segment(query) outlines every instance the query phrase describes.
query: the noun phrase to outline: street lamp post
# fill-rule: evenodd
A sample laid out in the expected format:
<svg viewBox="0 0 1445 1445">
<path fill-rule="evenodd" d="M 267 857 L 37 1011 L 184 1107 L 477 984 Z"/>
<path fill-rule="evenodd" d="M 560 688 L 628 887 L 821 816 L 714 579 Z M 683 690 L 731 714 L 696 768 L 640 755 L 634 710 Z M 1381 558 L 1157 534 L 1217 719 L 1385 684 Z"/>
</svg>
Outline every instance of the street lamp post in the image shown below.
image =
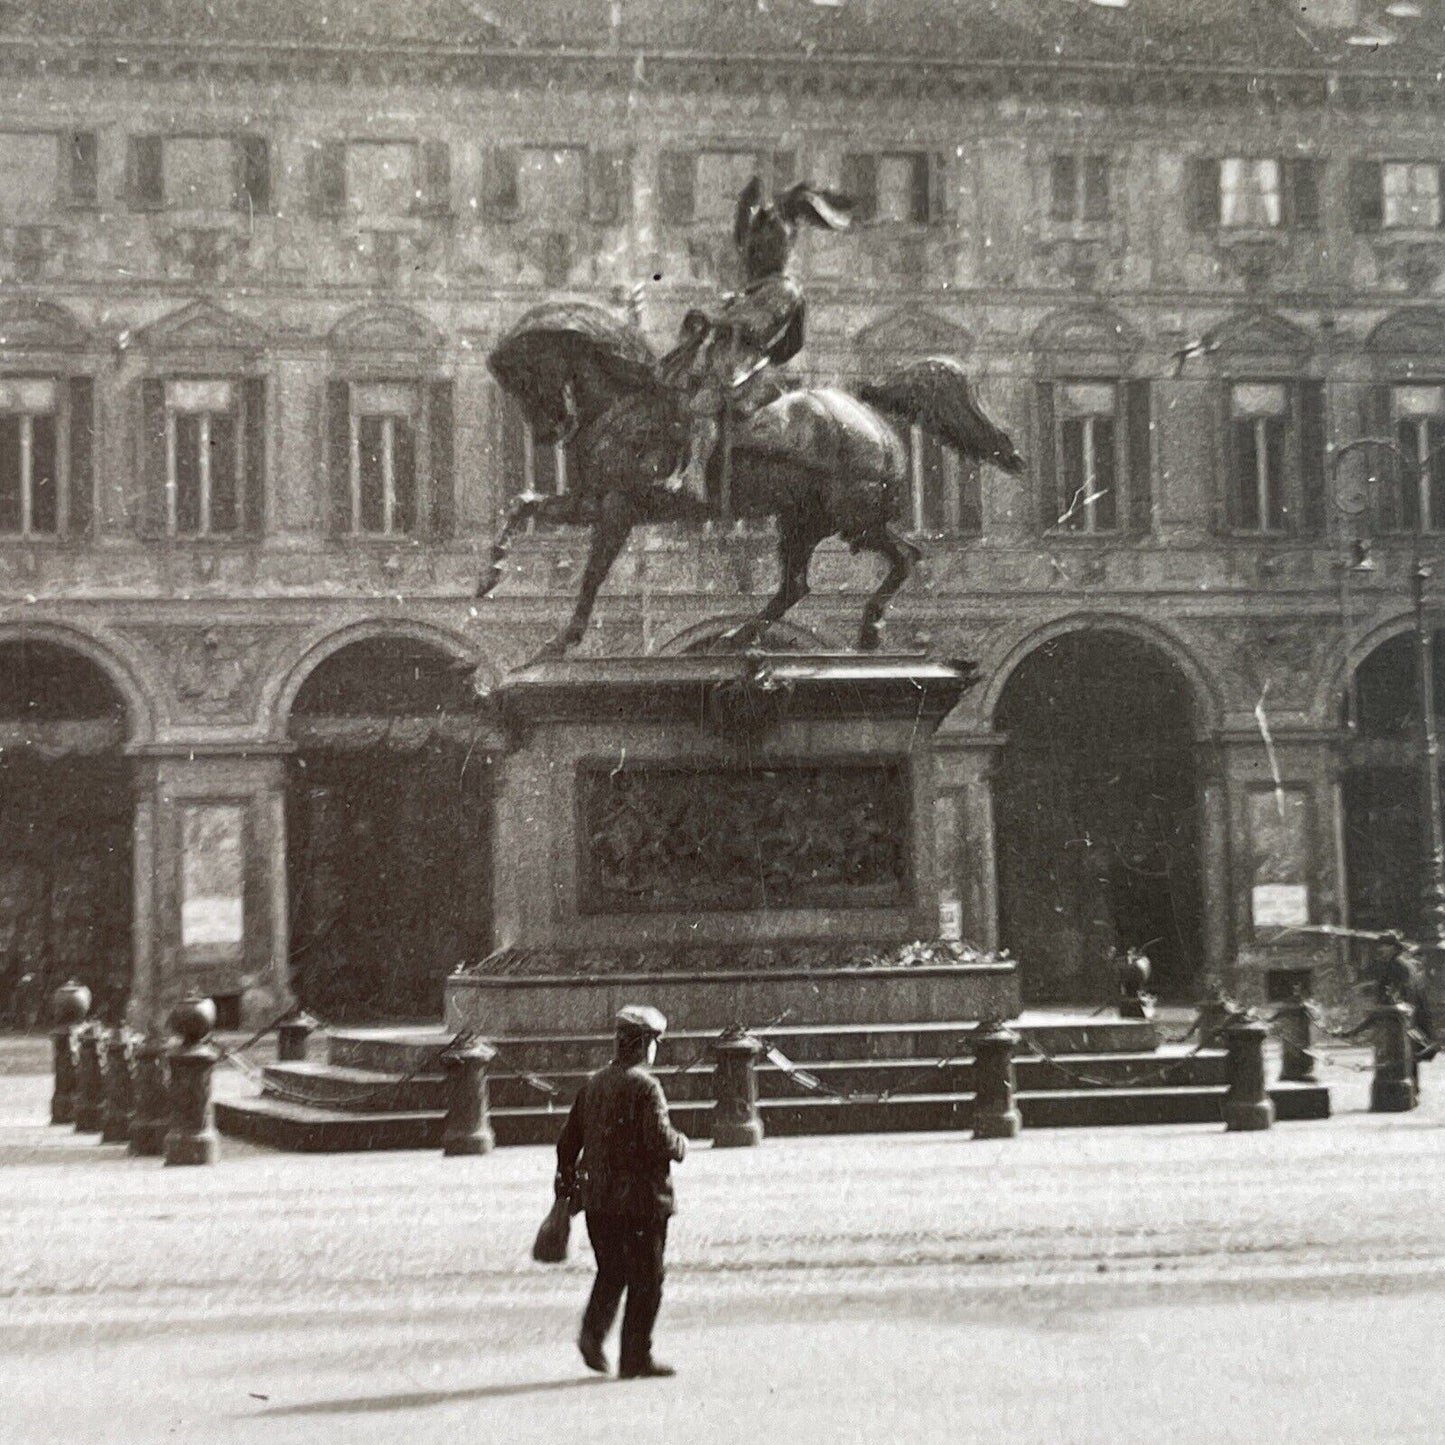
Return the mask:
<svg viewBox="0 0 1445 1445">
<path fill-rule="evenodd" d="M 1340 466 L 1348 455 L 1371 448 L 1389 453 L 1403 468 L 1415 487 L 1415 523 L 1412 533 L 1411 591 L 1416 655 L 1417 715 L 1423 851 L 1420 882 L 1420 942 L 1425 953 L 1431 984 L 1437 989 L 1445 978 L 1445 825 L 1439 775 L 1439 743 L 1435 699 L 1433 637 L 1426 610 L 1425 588 L 1433 570 L 1424 559 L 1426 514 L 1422 486 L 1429 463 L 1445 449 L 1439 447 L 1421 459 L 1411 455 L 1390 438 L 1364 437 L 1349 442 L 1334 453 L 1332 468 L 1336 506 L 1347 515 L 1359 514 L 1368 503 L 1368 495 L 1340 489 Z M 1373 484 L 1379 480 L 1372 471 L 1367 480 Z"/>
</svg>

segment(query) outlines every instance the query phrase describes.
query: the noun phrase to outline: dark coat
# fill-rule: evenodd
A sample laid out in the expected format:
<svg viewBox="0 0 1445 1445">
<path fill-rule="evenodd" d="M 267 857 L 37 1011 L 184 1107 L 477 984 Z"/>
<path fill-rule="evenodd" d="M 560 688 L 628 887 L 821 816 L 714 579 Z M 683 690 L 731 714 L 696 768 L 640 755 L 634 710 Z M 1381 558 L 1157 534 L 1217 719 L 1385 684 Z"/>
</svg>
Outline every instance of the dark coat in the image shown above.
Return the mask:
<svg viewBox="0 0 1445 1445">
<path fill-rule="evenodd" d="M 683 1160 L 687 1139 L 670 1125 L 666 1098 L 660 1085 L 643 1063 L 626 1064 L 615 1060 L 589 1077 L 575 1100 L 557 1146 L 559 1187 L 586 1211 L 652 1220 L 666 1219 L 675 1209 L 669 1163 Z"/>
</svg>

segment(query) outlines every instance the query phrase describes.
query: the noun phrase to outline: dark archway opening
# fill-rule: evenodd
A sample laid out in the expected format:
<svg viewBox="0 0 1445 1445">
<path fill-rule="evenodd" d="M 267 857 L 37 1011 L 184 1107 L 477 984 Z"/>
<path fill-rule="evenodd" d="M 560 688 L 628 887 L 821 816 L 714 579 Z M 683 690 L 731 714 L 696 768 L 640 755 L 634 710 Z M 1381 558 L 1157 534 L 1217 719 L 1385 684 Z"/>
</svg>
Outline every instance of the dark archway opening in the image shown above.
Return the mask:
<svg viewBox="0 0 1445 1445">
<path fill-rule="evenodd" d="M 1351 922 L 1364 929 L 1398 928 L 1418 938 L 1422 922 L 1423 815 L 1421 799 L 1417 654 L 1414 632 L 1390 639 L 1369 655 L 1356 671 L 1346 695 L 1342 721 L 1350 735 L 1344 784 L 1345 852 Z M 1433 636 L 1436 716 L 1445 716 L 1445 632 Z"/>
<path fill-rule="evenodd" d="M 352 643 L 321 663 L 302 685 L 292 709 L 288 732 L 298 747 L 288 771 L 287 809 L 292 985 L 303 1004 L 330 1020 L 434 1019 L 442 1009 L 444 980 L 461 962 L 484 955 L 490 944 L 491 760 L 470 682 L 448 655 L 408 638 Z"/>
<path fill-rule="evenodd" d="M 1166 999 L 1189 999 L 1196 994 L 1202 955 L 1202 893 L 1199 869 L 1198 808 L 1192 695 L 1188 679 L 1163 653 L 1124 632 L 1086 629 L 1044 643 L 1021 664 L 1003 691 L 994 726 L 1007 736 L 995 777 L 995 809 L 1002 940 L 1020 960 L 1025 996 L 1034 1001 L 1087 1001 L 1109 996 L 1114 988 L 1112 955 L 1129 947 L 1143 947 L 1154 966 L 1153 989 Z"/>
<path fill-rule="evenodd" d="M 129 996 L 132 968 L 132 845 L 133 803 L 128 765 L 121 750 L 127 734 L 127 708 L 115 686 L 96 663 L 62 646 L 43 642 L 0 643 L 0 1022 L 27 1028 L 43 1022 L 48 995 L 70 976 L 91 988 L 96 1015 L 119 1021 Z"/>
</svg>

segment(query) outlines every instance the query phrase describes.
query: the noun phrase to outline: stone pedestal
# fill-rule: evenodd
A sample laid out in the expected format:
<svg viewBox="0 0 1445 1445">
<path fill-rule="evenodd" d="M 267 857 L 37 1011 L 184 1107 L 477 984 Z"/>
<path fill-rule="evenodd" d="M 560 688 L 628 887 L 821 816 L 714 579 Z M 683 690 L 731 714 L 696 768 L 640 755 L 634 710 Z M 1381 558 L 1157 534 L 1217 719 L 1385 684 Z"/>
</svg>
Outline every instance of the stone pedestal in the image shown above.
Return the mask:
<svg viewBox="0 0 1445 1445">
<path fill-rule="evenodd" d="M 714 1046 L 714 1076 L 715 1104 L 712 1119 L 712 1142 L 715 1147 L 752 1147 L 761 1144 L 764 1131 L 758 1107 L 758 1096 L 755 1066 L 761 1047 L 756 1040 L 744 1033 L 725 1033 Z"/>
<path fill-rule="evenodd" d="M 494 954 L 448 982 L 447 1027 L 492 1036 L 609 1030 L 615 1007 L 645 997 L 683 1029 L 762 1024 L 786 1011 L 792 1022 L 876 1022 L 1012 1016 L 1019 1008 L 1013 964 L 911 969 L 868 968 L 879 953 L 938 936 L 940 888 L 935 811 L 934 731 L 971 682 L 971 670 L 910 657 L 726 654 L 561 661 L 536 665 L 508 676 L 490 700 L 510 748 L 495 770 Z"/>
</svg>

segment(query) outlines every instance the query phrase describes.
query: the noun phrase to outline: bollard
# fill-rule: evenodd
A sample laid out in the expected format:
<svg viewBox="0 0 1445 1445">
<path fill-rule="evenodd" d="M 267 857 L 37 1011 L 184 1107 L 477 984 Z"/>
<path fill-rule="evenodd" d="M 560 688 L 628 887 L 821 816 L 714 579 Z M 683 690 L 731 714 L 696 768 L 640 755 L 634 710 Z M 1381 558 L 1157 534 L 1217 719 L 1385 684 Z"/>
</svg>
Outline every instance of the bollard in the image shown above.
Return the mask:
<svg viewBox="0 0 1445 1445">
<path fill-rule="evenodd" d="M 215 1128 L 211 1095 L 212 1072 L 220 1054 L 207 1041 L 217 1019 L 214 1001 L 189 994 L 171 1013 L 167 1023 L 180 1040 L 169 1055 L 170 1124 L 164 1139 L 165 1165 L 214 1165 L 220 1152 Z"/>
<path fill-rule="evenodd" d="M 79 1029 L 77 1035 L 77 1068 L 74 1118 L 75 1130 L 79 1133 L 99 1133 L 104 1125 L 105 1092 L 101 1039 L 101 1024 L 92 1020 Z"/>
<path fill-rule="evenodd" d="M 1275 1015 L 1275 1031 L 1281 1045 L 1281 1065 L 1280 1078 L 1282 1082 L 1317 1083 L 1312 1046 L 1312 1018 L 1308 1003 L 1301 997 L 1279 1005 Z"/>
<path fill-rule="evenodd" d="M 1377 1006 L 1370 1015 L 1374 1039 L 1375 1065 L 1371 1088 L 1370 1112 L 1405 1112 L 1416 1107 L 1418 1099 L 1414 1076 L 1414 1056 L 1409 1032 L 1413 1014 L 1409 1004 L 1390 1003 Z"/>
<path fill-rule="evenodd" d="M 299 1010 L 277 1026 L 277 1059 L 281 1062 L 291 1062 L 306 1061 L 308 1054 L 309 1037 L 318 1026 L 318 1021 L 305 1012 Z"/>
<path fill-rule="evenodd" d="M 495 1138 L 490 1124 L 486 1067 L 496 1057 L 496 1050 L 482 1040 L 470 1039 L 444 1051 L 441 1060 L 446 1078 L 447 1109 L 443 1137 L 443 1156 L 470 1156 L 486 1154 L 495 1147 Z"/>
<path fill-rule="evenodd" d="M 54 1079 L 50 1120 L 52 1124 L 73 1124 L 75 1119 L 77 1084 L 76 1053 L 76 1030 L 84 1021 L 91 1005 L 91 992 L 72 979 L 58 988 L 52 998 L 52 1016 L 54 1023 L 51 1033 Z"/>
<path fill-rule="evenodd" d="M 740 1029 L 730 1028 L 721 1035 L 713 1046 L 715 1105 L 712 1118 L 712 1147 L 754 1147 L 762 1142 L 764 1132 L 758 1106 L 756 1062 L 762 1046 Z"/>
<path fill-rule="evenodd" d="M 165 1060 L 165 1042 L 156 1032 L 145 1035 L 134 1049 L 133 1076 L 134 1108 L 130 1128 L 129 1153 L 138 1156 L 159 1156 L 163 1154 L 169 1123 L 169 1098 Z"/>
<path fill-rule="evenodd" d="M 1206 1001 L 1199 1007 L 1197 1023 L 1199 1044 L 1201 1048 L 1218 1047 L 1229 1021 L 1237 1012 L 1232 1004 L 1220 995 Z"/>
<path fill-rule="evenodd" d="M 1154 997 L 1145 991 L 1151 975 L 1151 962 L 1145 954 L 1130 948 L 1116 969 L 1119 994 L 1118 1012 L 1121 1019 L 1146 1021 L 1153 1018 Z"/>
<path fill-rule="evenodd" d="M 105 1104 L 101 1143 L 127 1143 L 129 1138 L 133 1101 L 132 1071 L 135 1036 L 122 1025 L 112 1030 L 107 1042 L 105 1072 Z"/>
<path fill-rule="evenodd" d="M 1228 1053 L 1226 1063 L 1228 1087 L 1223 1106 L 1223 1116 L 1227 1131 L 1256 1131 L 1270 1128 L 1275 1118 L 1274 1104 L 1267 1094 L 1263 1049 L 1269 1031 L 1264 1024 L 1252 1019 L 1244 1019 L 1230 1025 L 1225 1031 L 1225 1042 Z"/>
<path fill-rule="evenodd" d="M 1018 1038 L 998 1021 L 979 1023 L 973 1037 L 974 1107 L 973 1138 L 1012 1138 L 1018 1135 L 1022 1126 L 1021 1116 L 1015 1104 L 1015 1078 L 1013 1050 Z"/>
</svg>

